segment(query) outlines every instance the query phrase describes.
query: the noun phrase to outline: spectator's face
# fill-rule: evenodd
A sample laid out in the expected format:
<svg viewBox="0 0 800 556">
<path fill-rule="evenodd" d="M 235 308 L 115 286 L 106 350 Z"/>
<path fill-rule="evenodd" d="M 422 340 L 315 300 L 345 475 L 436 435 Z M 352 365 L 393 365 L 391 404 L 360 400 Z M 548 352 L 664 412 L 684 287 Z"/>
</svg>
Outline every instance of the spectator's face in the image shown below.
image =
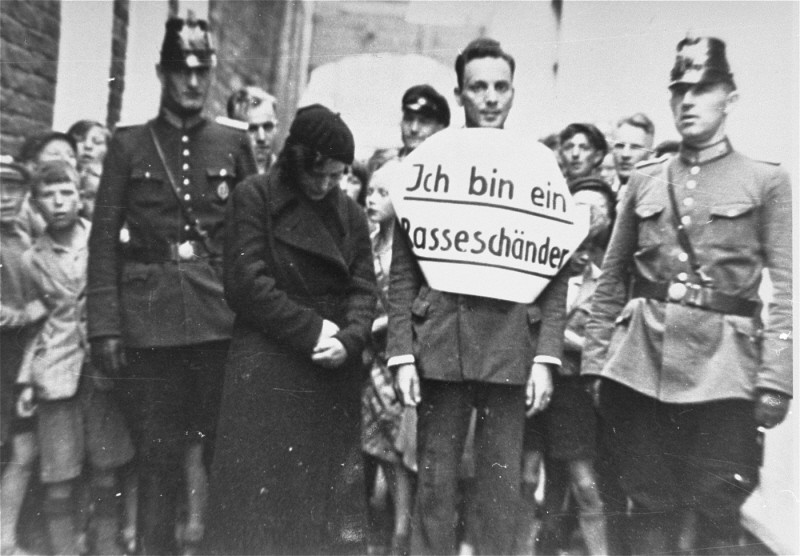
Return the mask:
<svg viewBox="0 0 800 556">
<path fill-rule="evenodd" d="M 251 107 L 248 114 L 247 119 L 249 125 L 248 133 L 259 168 L 270 166 L 269 165 L 273 150 L 273 146 L 277 131 L 277 119 L 272 102 L 264 100 L 257 106 Z"/>
<path fill-rule="evenodd" d="M 81 207 L 80 196 L 77 185 L 70 181 L 51 184 L 44 184 L 37 186 L 34 203 L 46 222 L 49 229 L 57 231 L 68 229 L 73 226 L 79 218 L 79 211 Z"/>
<path fill-rule="evenodd" d="M 360 179 L 351 171 L 347 171 L 343 174 L 340 183 L 340 187 L 348 197 L 357 202 L 363 185 Z"/>
<path fill-rule="evenodd" d="M 587 206 L 590 214 L 590 227 L 587 239 L 592 242 L 597 238 L 604 237 L 608 232 L 611 225 L 611 221 L 609 200 L 602 192 L 587 189 L 578 191 L 573 195 L 573 199 L 576 206 Z"/>
<path fill-rule="evenodd" d="M 641 128 L 627 124 L 623 124 L 615 131 L 615 140 L 612 151 L 617 172 L 624 181 L 627 181 L 635 165 L 649 157 L 652 151 L 653 141 L 653 136 L 648 134 Z"/>
<path fill-rule="evenodd" d="M 27 190 L 23 183 L 15 180 L 0 181 L 0 222 L 7 223 L 16 219 L 26 194 Z"/>
<path fill-rule="evenodd" d="M 93 126 L 87 132 L 85 137 L 81 140 L 77 142 L 77 148 L 78 162 L 81 168 L 93 163 L 102 164 L 107 150 L 107 136 L 105 130 L 98 126 Z"/>
<path fill-rule="evenodd" d="M 672 87 L 670 102 L 676 128 L 686 143 L 699 147 L 715 143 L 725 137 L 725 128 L 724 124 L 729 110 L 738 98 L 736 91 L 730 91 L 723 83 L 701 83 L 693 85 L 681 84 Z"/>
<path fill-rule="evenodd" d="M 159 67 L 158 73 L 162 86 L 162 101 L 168 108 L 181 114 L 197 113 L 202 110 L 210 88 L 211 78 L 210 68 L 176 69 L 163 70 Z"/>
<path fill-rule="evenodd" d="M 476 127 L 499 128 L 503 127 L 513 103 L 514 92 L 511 69 L 508 63 L 502 58 L 485 57 L 471 60 L 465 66 L 462 86 L 455 91 L 457 101 L 464 109 L 466 127 Z"/>
<path fill-rule="evenodd" d="M 573 137 L 569 138 L 561 145 L 560 150 L 563 168 L 568 179 L 574 179 L 588 176 L 593 173 L 601 161 L 602 155 L 592 144 L 584 133 L 576 133 Z"/>
<path fill-rule="evenodd" d="M 431 117 L 413 111 L 405 110 L 401 122 L 401 129 L 402 139 L 404 146 L 409 152 L 412 151 L 429 137 L 444 128 L 443 124 Z"/>
<path fill-rule="evenodd" d="M 617 178 L 617 174 L 614 155 L 612 153 L 608 153 L 601 162 L 600 171 L 601 178 L 610 185 L 614 184 Z"/>
<path fill-rule="evenodd" d="M 38 155 L 36 160 L 37 164 L 57 160 L 62 160 L 68 162 L 73 168 L 77 168 L 77 159 L 76 154 L 72 146 L 65 140 L 56 138 L 49 141 L 43 146 Z"/>
<path fill-rule="evenodd" d="M 322 200 L 333 189 L 340 183 L 346 167 L 345 163 L 329 158 L 322 157 L 310 170 L 301 170 L 299 174 L 300 187 L 302 192 L 310 199 L 315 201 Z"/>
<path fill-rule="evenodd" d="M 392 221 L 395 217 L 395 212 L 389 194 L 389 187 L 384 178 L 378 173 L 370 182 L 367 192 L 367 216 L 373 222 L 380 225 Z"/>
</svg>

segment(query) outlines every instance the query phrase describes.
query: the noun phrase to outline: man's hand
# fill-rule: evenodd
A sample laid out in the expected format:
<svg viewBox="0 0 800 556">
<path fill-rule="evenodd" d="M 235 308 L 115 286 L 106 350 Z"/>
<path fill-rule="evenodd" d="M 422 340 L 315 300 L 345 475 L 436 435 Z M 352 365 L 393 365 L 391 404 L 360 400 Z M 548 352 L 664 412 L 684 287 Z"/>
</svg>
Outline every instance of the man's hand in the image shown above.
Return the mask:
<svg viewBox="0 0 800 556">
<path fill-rule="evenodd" d="M 117 337 L 104 337 L 91 340 L 91 345 L 92 361 L 99 369 L 103 373 L 110 378 L 119 378 L 122 368 L 127 365 L 124 348 L 121 339 Z"/>
<path fill-rule="evenodd" d="M 21 389 L 17 402 L 16 408 L 18 416 L 22 418 L 28 418 L 33 416 L 36 409 L 36 405 L 34 395 L 34 389 L 32 385 L 28 384 Z"/>
<path fill-rule="evenodd" d="M 341 341 L 335 338 L 331 337 L 320 340 L 314 348 L 312 354 L 311 358 L 313 362 L 327 369 L 333 369 L 342 365 L 347 357 L 347 351 Z"/>
<path fill-rule="evenodd" d="M 545 410 L 549 404 L 553 389 L 553 385 L 551 371 L 547 363 L 533 363 L 529 377 L 526 386 L 526 404 L 527 408 L 526 415 L 530 416 Z"/>
<path fill-rule="evenodd" d="M 396 386 L 400 396 L 401 402 L 406 406 L 414 407 L 421 402 L 420 386 L 419 379 L 416 367 L 414 363 L 407 363 L 399 366 L 396 373 Z"/>
<path fill-rule="evenodd" d="M 790 398 L 785 394 L 775 391 L 769 391 L 763 390 L 759 392 L 755 405 L 754 415 L 756 421 L 759 426 L 769 429 L 781 423 L 785 418 L 788 412 L 790 404 Z"/>
</svg>

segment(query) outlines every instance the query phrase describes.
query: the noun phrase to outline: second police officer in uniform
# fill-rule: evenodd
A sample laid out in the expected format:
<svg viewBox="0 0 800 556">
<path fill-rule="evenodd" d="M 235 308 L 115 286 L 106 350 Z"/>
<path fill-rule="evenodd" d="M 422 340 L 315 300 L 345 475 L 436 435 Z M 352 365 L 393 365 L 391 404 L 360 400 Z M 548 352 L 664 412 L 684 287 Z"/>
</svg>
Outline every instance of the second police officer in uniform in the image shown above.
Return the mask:
<svg viewBox="0 0 800 556">
<path fill-rule="evenodd" d="M 99 189 L 90 246 L 88 285 L 89 332 L 94 359 L 110 377 L 116 377 L 115 385 L 136 443 L 140 467 L 139 526 L 141 550 L 149 555 L 174 552 L 174 524 L 184 455 L 189 446 L 204 445 L 206 461 L 210 458 L 233 316 L 224 299 L 220 264 L 225 206 L 233 186 L 256 169 L 245 133 L 212 122 L 201 116 L 216 59 L 205 20 L 169 18 L 157 70 L 162 89 L 159 115 L 146 124 L 118 129 L 110 144 Z"/>
<path fill-rule="evenodd" d="M 583 373 L 604 377 L 599 389 L 599 404 L 606 435 L 626 495 L 633 503 L 634 554 L 666 553 L 702 547 L 704 554 L 741 554 L 739 509 L 758 483 L 762 435 L 757 427 L 770 428 L 784 420 L 792 393 L 791 232 L 791 189 L 787 172 L 770 164 L 754 161 L 734 151 L 726 134 L 726 119 L 739 95 L 725 55 L 725 43 L 715 37 L 681 40 L 669 87 L 675 125 L 682 138 L 678 155 L 637 165 L 621 205 L 595 296 L 584 349 Z M 763 269 L 768 267 L 773 289 L 764 324 L 760 322 L 759 288 Z M 695 540 L 687 539 L 683 525 L 695 521 Z"/>
</svg>

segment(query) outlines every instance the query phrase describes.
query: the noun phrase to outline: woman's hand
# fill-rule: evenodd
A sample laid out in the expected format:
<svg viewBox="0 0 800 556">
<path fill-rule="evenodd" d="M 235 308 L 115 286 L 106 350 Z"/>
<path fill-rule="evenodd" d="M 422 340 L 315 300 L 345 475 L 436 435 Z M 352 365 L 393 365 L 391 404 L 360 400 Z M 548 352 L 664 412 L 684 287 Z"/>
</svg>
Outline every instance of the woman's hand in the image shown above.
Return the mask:
<svg viewBox="0 0 800 556">
<path fill-rule="evenodd" d="M 343 364 L 347 357 L 347 351 L 343 344 L 336 338 L 330 337 L 329 338 L 321 339 L 313 349 L 311 358 L 313 362 L 323 367 L 330 369 L 336 368 Z"/>
</svg>

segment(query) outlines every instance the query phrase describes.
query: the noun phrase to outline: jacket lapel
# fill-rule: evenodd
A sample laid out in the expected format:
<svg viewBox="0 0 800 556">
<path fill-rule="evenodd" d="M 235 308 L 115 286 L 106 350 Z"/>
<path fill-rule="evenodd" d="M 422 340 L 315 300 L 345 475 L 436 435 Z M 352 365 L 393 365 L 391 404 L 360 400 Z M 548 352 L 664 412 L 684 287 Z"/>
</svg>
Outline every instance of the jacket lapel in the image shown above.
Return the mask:
<svg viewBox="0 0 800 556">
<path fill-rule="evenodd" d="M 341 251 L 337 246 L 327 229 L 312 209 L 300 200 L 290 186 L 280 179 L 278 172 L 270 173 L 270 182 L 268 186 L 271 190 L 270 208 L 273 219 L 273 231 L 276 239 L 295 248 L 308 252 L 334 264 L 345 272 L 349 271 L 348 266 Z M 337 203 L 337 211 L 342 219 L 341 203 Z"/>
</svg>

